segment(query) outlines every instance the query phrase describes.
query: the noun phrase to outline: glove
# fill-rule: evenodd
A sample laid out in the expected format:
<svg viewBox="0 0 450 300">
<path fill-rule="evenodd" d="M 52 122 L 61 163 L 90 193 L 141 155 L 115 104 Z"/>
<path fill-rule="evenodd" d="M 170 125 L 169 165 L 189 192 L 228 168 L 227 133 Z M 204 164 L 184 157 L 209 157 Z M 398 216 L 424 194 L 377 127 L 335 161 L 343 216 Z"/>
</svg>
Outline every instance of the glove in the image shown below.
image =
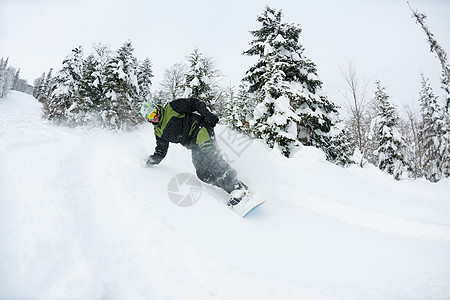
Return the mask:
<svg viewBox="0 0 450 300">
<path fill-rule="evenodd" d="M 211 113 L 208 117 L 205 118 L 206 122 L 212 127 L 215 127 L 216 125 L 219 121 L 219 119 L 215 114 Z"/>
</svg>

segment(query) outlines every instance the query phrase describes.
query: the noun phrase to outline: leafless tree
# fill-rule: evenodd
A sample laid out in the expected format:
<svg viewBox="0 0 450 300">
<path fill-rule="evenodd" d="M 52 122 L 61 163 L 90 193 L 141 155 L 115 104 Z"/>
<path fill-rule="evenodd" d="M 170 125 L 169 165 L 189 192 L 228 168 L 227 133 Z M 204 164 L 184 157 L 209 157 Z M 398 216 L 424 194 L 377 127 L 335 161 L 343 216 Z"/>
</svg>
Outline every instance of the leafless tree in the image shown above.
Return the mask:
<svg viewBox="0 0 450 300">
<path fill-rule="evenodd" d="M 351 61 L 347 61 L 341 68 L 341 73 L 345 82 L 345 88 L 341 92 L 346 101 L 345 107 L 349 113 L 349 121 L 354 138 L 358 147 L 363 154 L 363 156 L 366 149 L 366 140 L 367 122 L 365 122 L 365 118 L 367 106 L 367 93 L 368 81 L 362 80 L 360 79 L 355 67 Z"/>
<path fill-rule="evenodd" d="M 162 92 L 167 95 L 170 99 L 166 99 L 169 100 L 167 101 L 176 99 L 183 96 L 184 90 L 184 85 L 186 76 L 187 68 L 186 64 L 180 63 L 176 63 L 171 67 L 165 70 L 161 84 Z"/>
</svg>

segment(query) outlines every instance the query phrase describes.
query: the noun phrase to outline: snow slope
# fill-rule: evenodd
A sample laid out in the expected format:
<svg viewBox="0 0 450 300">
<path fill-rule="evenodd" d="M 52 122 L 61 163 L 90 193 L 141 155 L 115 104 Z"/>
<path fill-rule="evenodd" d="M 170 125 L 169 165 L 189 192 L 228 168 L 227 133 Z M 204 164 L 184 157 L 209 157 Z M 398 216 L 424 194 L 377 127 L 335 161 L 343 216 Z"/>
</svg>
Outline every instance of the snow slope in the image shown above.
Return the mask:
<svg viewBox="0 0 450 300">
<path fill-rule="evenodd" d="M 172 145 L 165 160 L 154 168 L 143 168 L 143 161 L 153 150 L 155 143 L 151 126 L 146 124 L 130 133 L 113 133 L 101 130 L 75 129 L 53 126 L 40 118 L 41 105 L 28 95 L 12 92 L 8 98 L 0 101 L 0 299 L 450 299 L 450 183 L 448 179 L 435 184 L 422 180 L 398 182 L 373 167 L 362 169 L 356 166 L 345 169 L 328 163 L 321 152 L 309 147 L 300 148 L 291 159 L 287 159 L 256 141 L 251 142 L 221 126 L 216 130 L 220 146 L 243 180 L 270 200 L 245 219 L 240 219 L 225 206 L 226 195 L 216 188 L 202 185 L 199 201 L 190 207 L 178 207 L 169 200 L 168 191 L 171 180 L 179 173 L 194 173 L 189 151 L 178 145 Z M 185 184 L 179 193 L 190 193 Z"/>
</svg>

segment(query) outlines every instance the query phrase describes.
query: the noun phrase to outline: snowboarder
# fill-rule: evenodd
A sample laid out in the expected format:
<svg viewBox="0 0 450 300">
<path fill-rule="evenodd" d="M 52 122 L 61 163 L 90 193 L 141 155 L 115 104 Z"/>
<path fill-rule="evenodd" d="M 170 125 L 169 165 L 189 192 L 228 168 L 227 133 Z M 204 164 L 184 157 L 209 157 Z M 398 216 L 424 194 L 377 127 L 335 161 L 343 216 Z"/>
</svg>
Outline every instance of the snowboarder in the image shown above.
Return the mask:
<svg viewBox="0 0 450 300">
<path fill-rule="evenodd" d="M 216 115 L 209 111 L 205 103 L 195 98 L 182 98 L 171 101 L 164 106 L 155 104 L 151 102 L 143 102 L 140 113 L 146 120 L 154 125 L 154 131 L 156 138 L 156 147 L 154 153 L 148 157 L 146 164 L 148 168 L 159 163 L 166 156 L 170 142 L 175 143 L 179 143 L 192 151 L 192 161 L 196 171 L 197 177 L 204 182 L 221 188 L 230 194 L 230 199 L 227 204 L 231 206 L 237 205 L 245 194 L 248 187 L 237 178 L 237 172 L 224 160 L 217 147 L 215 140 L 214 127 L 218 123 L 219 119 Z"/>
</svg>

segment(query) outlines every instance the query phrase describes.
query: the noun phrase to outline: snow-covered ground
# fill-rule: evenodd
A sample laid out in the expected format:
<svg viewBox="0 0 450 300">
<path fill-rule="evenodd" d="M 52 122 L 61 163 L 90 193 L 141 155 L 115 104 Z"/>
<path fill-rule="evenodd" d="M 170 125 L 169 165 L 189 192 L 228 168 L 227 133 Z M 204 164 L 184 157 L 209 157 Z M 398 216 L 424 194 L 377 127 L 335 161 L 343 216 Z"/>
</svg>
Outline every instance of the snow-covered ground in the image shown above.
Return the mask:
<svg viewBox="0 0 450 300">
<path fill-rule="evenodd" d="M 219 143 L 227 158 L 238 171 L 241 178 L 269 200 L 245 219 L 239 218 L 224 205 L 227 196 L 217 189 L 203 184 L 199 190 L 186 184 L 180 186 L 179 194 L 192 194 L 198 202 L 188 208 L 174 205 L 168 192 L 174 189 L 170 184 L 181 173 L 194 173 L 189 151 L 178 145 L 172 145 L 165 160 L 154 168 L 143 168 L 143 160 L 154 150 L 155 142 L 151 125 L 145 124 L 131 133 L 113 133 L 107 131 L 56 127 L 41 119 L 41 105 L 30 96 L 12 91 L 8 98 L 0 100 L 0 299 L 347 299 L 450 299 L 450 183 L 448 179 L 435 184 L 422 180 L 398 182 L 372 166 L 362 169 L 357 166 L 344 169 L 326 162 L 322 153 L 310 147 L 300 148 L 290 160 L 256 141 L 251 142 L 220 125 L 216 130 Z"/>
</svg>

